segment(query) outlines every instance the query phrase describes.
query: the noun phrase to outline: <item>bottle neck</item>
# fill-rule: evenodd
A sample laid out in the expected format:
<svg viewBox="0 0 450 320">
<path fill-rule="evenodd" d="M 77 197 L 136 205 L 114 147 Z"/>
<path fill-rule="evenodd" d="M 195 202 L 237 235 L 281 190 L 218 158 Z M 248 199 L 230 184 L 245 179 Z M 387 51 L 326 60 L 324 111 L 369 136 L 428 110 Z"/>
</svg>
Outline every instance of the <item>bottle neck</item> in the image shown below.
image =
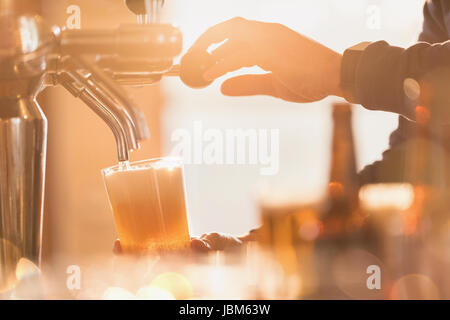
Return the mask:
<svg viewBox="0 0 450 320">
<path fill-rule="evenodd" d="M 357 174 L 355 152 L 352 129 L 352 121 L 350 109 L 336 111 L 336 108 L 333 114 L 334 123 L 331 159 L 329 180 L 330 184 L 330 188 L 335 190 L 330 190 L 330 196 L 342 194 L 355 193 L 358 189 L 358 178 Z"/>
</svg>

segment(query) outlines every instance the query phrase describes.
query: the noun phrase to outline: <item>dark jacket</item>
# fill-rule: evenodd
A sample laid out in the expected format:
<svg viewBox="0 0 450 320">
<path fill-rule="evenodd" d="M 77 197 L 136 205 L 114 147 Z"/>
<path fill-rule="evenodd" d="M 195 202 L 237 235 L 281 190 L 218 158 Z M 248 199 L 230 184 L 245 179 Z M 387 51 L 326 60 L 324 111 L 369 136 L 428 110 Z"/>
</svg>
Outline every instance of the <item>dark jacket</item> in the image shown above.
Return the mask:
<svg viewBox="0 0 450 320">
<path fill-rule="evenodd" d="M 351 70 L 354 83 L 351 94 L 351 102 L 358 103 L 371 110 L 381 110 L 393 112 L 400 114 L 398 129 L 391 134 L 390 141 L 390 149 L 383 154 L 383 160 L 366 167 L 361 173 L 362 178 L 364 183 L 391 180 L 401 180 L 400 174 L 407 156 L 402 148 L 404 143 L 413 137 L 415 131 L 414 108 L 404 100 L 407 99 L 404 92 L 404 80 L 410 78 L 419 81 L 428 73 L 439 68 L 450 67 L 450 0 L 430 0 L 425 3 L 423 12 L 424 16 L 423 28 L 418 43 L 406 49 L 393 46 L 384 41 L 373 42 L 360 55 L 357 59 L 342 65 L 343 73 Z M 450 125 L 443 125 L 444 138 L 442 142 L 447 150 L 450 150 Z M 450 94 L 450 80 L 449 82 L 449 96 Z"/>
</svg>

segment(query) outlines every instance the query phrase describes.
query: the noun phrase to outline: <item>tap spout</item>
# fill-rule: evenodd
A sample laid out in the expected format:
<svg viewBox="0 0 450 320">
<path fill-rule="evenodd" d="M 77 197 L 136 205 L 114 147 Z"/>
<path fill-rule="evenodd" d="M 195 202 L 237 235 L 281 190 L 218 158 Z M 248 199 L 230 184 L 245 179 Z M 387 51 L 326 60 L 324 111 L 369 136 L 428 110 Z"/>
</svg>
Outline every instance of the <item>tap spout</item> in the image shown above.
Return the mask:
<svg viewBox="0 0 450 320">
<path fill-rule="evenodd" d="M 68 72 L 63 72 L 57 75 L 57 81 L 75 97 L 79 98 L 104 121 L 109 127 L 113 133 L 116 141 L 118 158 L 120 162 L 129 160 L 129 151 L 132 150 L 128 144 L 129 136 L 129 132 L 121 119 L 121 116 L 113 109 L 104 104 L 87 88 L 75 81 L 73 76 Z"/>
<path fill-rule="evenodd" d="M 144 115 L 142 112 L 128 96 L 124 89 L 106 74 L 94 63 L 92 63 L 82 56 L 77 56 L 76 61 L 84 68 L 90 72 L 90 78 L 95 84 L 100 89 L 116 99 L 119 103 L 127 112 L 131 117 L 134 124 L 135 134 L 138 141 L 148 139 L 150 135 Z"/>
</svg>

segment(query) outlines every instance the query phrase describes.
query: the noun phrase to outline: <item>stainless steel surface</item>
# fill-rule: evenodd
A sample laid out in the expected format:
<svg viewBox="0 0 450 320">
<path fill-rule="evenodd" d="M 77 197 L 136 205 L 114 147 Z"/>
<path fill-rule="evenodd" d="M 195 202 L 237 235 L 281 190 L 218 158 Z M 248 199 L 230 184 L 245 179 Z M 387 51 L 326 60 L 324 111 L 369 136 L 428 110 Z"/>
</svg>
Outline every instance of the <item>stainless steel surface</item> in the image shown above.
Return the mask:
<svg viewBox="0 0 450 320">
<path fill-rule="evenodd" d="M 130 150 L 138 149 L 140 140 L 148 138 L 149 134 L 144 115 L 126 93 L 109 74 L 143 73 L 148 79 L 155 75 L 159 77 L 171 67 L 173 58 L 181 52 L 181 34 L 178 29 L 168 25 L 153 24 L 146 26 L 124 26 L 114 30 L 87 31 L 81 30 L 60 32 L 59 28 L 47 26 L 39 15 L 24 14 L 33 0 L 0 0 L 0 87 L 0 295 L 14 285 L 17 265 L 21 258 L 25 258 L 40 266 L 45 166 L 46 156 L 47 121 L 36 101 L 37 94 L 46 87 L 60 84 L 90 107 L 111 129 L 116 140 L 119 161 L 126 161 Z M 118 68 L 117 59 L 121 60 Z"/>
<path fill-rule="evenodd" d="M 47 123 L 46 119 L 35 100 L 33 96 L 23 97 L 10 97 L 0 97 L 0 224 L 0 290 L 7 284 L 9 276 L 14 272 L 19 258 L 26 258 L 38 265 L 40 265 L 43 203 L 46 151 Z"/>
<path fill-rule="evenodd" d="M 0 14 L 0 21 L 0 187 L 0 292 L 7 289 L 15 280 L 15 269 L 20 258 L 26 258 L 38 265 L 40 264 L 44 183 L 46 152 L 47 124 L 46 119 L 35 99 L 36 95 L 42 87 L 42 81 L 47 65 L 47 55 L 55 47 L 53 34 L 40 17 L 28 15 L 18 16 L 11 14 Z"/>
<path fill-rule="evenodd" d="M 116 83 L 131 86 L 149 85 L 159 81 L 166 75 L 175 75 L 173 71 L 173 59 L 181 53 L 182 47 L 182 35 L 179 29 L 169 24 L 151 24 L 147 25 L 125 25 L 110 31 L 92 30 L 88 31 L 70 30 L 63 32 L 60 38 L 60 50 L 63 55 L 77 56 L 78 62 L 92 73 L 93 80 L 98 85 L 103 84 L 104 88 L 116 95 L 122 104 L 132 106 L 133 104 L 120 87 L 115 86 Z M 138 109 L 133 106 L 129 112 L 137 124 L 140 117 Z M 95 63 L 85 57 L 79 57 L 81 53 L 90 54 L 96 53 L 97 55 Z M 138 138 L 142 139 L 147 136 L 140 128 L 138 123 Z"/>
<path fill-rule="evenodd" d="M 148 21 L 147 23 L 159 23 L 160 19 L 160 11 L 162 6 L 164 2 L 163 0 L 144 0 L 145 2 L 145 9 L 146 13 L 145 16 L 147 17 Z"/>
<path fill-rule="evenodd" d="M 179 76 L 180 74 L 180 66 L 178 63 L 177 65 L 173 65 L 168 71 L 163 74 L 166 76 Z"/>
<path fill-rule="evenodd" d="M 156 65 L 165 60 L 174 58 L 181 53 L 182 45 L 182 37 L 179 29 L 170 24 L 160 24 L 140 25 L 124 24 L 115 29 L 107 30 L 66 30 L 60 34 L 60 50 L 63 55 L 80 55 L 93 54 L 105 56 L 111 56 L 123 58 L 132 63 L 134 58 L 140 58 L 149 61 L 153 61 Z"/>
<path fill-rule="evenodd" d="M 46 68 L 46 55 L 55 48 L 55 37 L 53 31 L 43 21 L 42 17 L 28 15 L 18 16 L 0 13 L 0 79 L 5 79 L 9 80 L 18 79 L 22 80 L 27 78 L 39 76 L 43 74 Z"/>
<path fill-rule="evenodd" d="M 173 63 L 173 59 L 182 52 L 182 37 L 180 31 L 175 27 L 169 24 L 152 24 L 143 26 L 135 25 L 127 25 L 121 26 L 115 30 L 106 31 L 98 30 L 69 30 L 62 33 L 59 39 L 61 55 L 72 56 L 77 65 L 60 65 L 59 72 L 84 70 L 90 74 L 89 81 L 123 107 L 131 118 L 135 129 L 135 136 L 138 141 L 149 138 L 149 133 L 145 123 L 144 115 L 118 84 L 137 86 L 153 84 L 161 79 L 163 73 L 169 70 Z M 96 62 L 89 58 L 89 54 L 96 54 Z"/>
<path fill-rule="evenodd" d="M 160 19 L 160 11 L 164 4 L 164 0 L 124 0 L 130 10 L 136 14 L 138 23 L 140 24 L 159 23 Z"/>
<path fill-rule="evenodd" d="M 129 137 L 129 139 L 145 140 L 149 138 L 149 132 L 145 118 L 141 111 L 129 97 L 124 90 L 111 79 L 99 68 L 94 64 L 90 63 L 88 60 L 78 56 L 77 60 L 90 74 L 90 81 L 96 86 L 98 90 L 111 97 L 117 101 L 131 119 L 133 125 L 132 130 L 136 138 Z M 132 145 L 129 150 L 133 150 Z M 137 143 L 136 141 L 137 149 L 138 147 Z"/>
<path fill-rule="evenodd" d="M 58 82 L 70 92 L 75 97 L 79 98 L 101 118 L 103 119 L 110 128 L 114 135 L 116 142 L 119 161 L 125 161 L 129 159 L 129 151 L 137 146 L 130 147 L 130 144 L 137 144 L 137 140 L 132 132 L 132 128 L 131 119 L 128 119 L 126 114 L 110 99 L 99 93 L 96 94 L 88 89 L 89 85 L 83 85 L 82 82 L 76 82 L 80 78 L 76 74 L 70 73 L 63 73 L 58 76 Z"/>
<path fill-rule="evenodd" d="M 120 84 L 128 86 L 141 86 L 150 85 L 160 81 L 164 76 L 179 77 L 180 75 L 180 65 L 174 65 L 171 67 L 163 71 L 157 71 L 127 72 L 108 72 L 113 79 Z"/>
</svg>

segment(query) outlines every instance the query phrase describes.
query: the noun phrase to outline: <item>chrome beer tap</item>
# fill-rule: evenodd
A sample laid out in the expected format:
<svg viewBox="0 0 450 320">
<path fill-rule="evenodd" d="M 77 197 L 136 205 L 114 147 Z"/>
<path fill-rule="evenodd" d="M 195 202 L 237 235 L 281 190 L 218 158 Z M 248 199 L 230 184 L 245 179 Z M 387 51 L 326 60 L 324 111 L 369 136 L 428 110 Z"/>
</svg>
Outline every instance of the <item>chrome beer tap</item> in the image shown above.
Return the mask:
<svg viewBox="0 0 450 320">
<path fill-rule="evenodd" d="M 119 84 L 137 85 L 150 84 L 161 79 L 161 75 L 172 67 L 174 57 L 180 54 L 182 45 L 181 32 L 170 24 L 153 23 L 140 25 L 124 25 L 114 30 L 68 30 L 47 26 L 42 17 L 26 10 L 28 0 L 13 1 L 0 0 L 0 218 L 0 293 L 8 288 L 10 280 L 14 278 L 16 264 L 20 258 L 26 258 L 39 266 L 40 262 L 47 132 L 47 120 L 36 100 L 37 95 L 48 86 L 62 85 L 74 96 L 79 98 L 109 126 L 116 140 L 119 162 L 128 160 L 129 151 L 139 149 L 139 141 L 148 138 L 149 134 L 144 116 Z M 147 12 L 151 12 L 151 22 L 158 21 L 159 6 L 150 8 L 147 2 Z M 153 4 L 162 5 L 162 1 L 152 0 Z M 15 7 L 19 2 L 21 6 L 20 11 Z"/>
</svg>

